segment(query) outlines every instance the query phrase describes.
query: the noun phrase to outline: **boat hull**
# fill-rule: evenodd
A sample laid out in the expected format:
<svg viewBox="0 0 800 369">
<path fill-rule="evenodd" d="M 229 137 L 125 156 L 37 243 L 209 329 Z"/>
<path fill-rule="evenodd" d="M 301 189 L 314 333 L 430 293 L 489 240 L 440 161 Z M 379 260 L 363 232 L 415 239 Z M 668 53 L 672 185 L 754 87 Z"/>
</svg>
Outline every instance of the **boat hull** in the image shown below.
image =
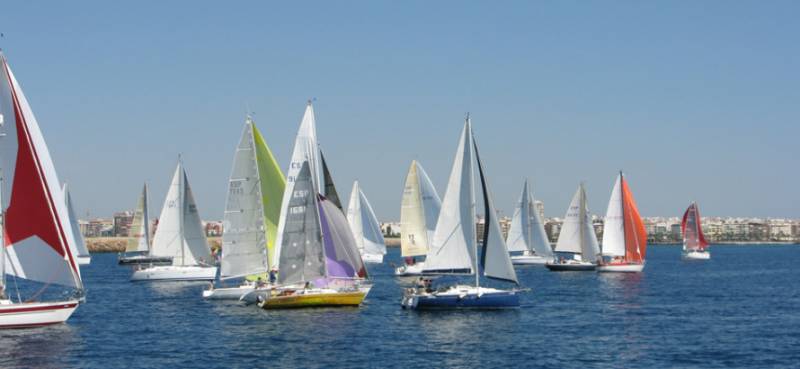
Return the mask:
<svg viewBox="0 0 800 369">
<path fill-rule="evenodd" d="M 495 309 L 516 308 L 520 306 L 519 297 L 516 290 L 502 290 L 490 288 L 482 288 L 457 286 L 448 290 L 429 293 L 416 291 L 406 294 L 402 300 L 401 305 L 404 309 L 427 310 L 450 309 Z"/>
<path fill-rule="evenodd" d="M 12 303 L 7 300 L 0 301 L 0 329 L 25 328 L 64 323 L 73 313 L 79 304 L 79 300 L 72 300 L 52 302 Z"/>
<path fill-rule="evenodd" d="M 710 252 L 706 251 L 689 251 L 683 253 L 682 258 L 688 260 L 709 260 L 710 258 Z"/>
<path fill-rule="evenodd" d="M 537 255 L 515 255 L 511 257 L 512 264 L 517 265 L 543 265 L 552 260 L 552 258 L 545 258 L 541 256 Z"/>
<path fill-rule="evenodd" d="M 551 271 L 555 271 L 557 272 L 564 271 L 593 271 L 596 269 L 596 265 L 591 263 L 560 263 L 548 262 L 544 265 Z"/>
<path fill-rule="evenodd" d="M 422 275 L 422 271 L 426 262 L 418 262 L 414 264 L 405 264 L 395 269 L 395 276 L 418 276 Z"/>
<path fill-rule="evenodd" d="M 135 270 L 131 277 L 131 281 L 212 281 L 216 278 L 217 267 L 187 266 L 173 266 L 154 266 L 141 269 Z"/>
<path fill-rule="evenodd" d="M 606 264 L 602 265 L 598 265 L 596 269 L 599 272 L 614 272 L 635 273 L 642 272 L 643 268 L 644 268 L 644 264 Z"/>
<path fill-rule="evenodd" d="M 371 263 L 378 264 L 383 263 L 384 255 L 380 254 L 362 254 L 361 256 L 364 263 Z"/>
<path fill-rule="evenodd" d="M 235 287 L 217 288 L 213 287 L 202 292 L 202 298 L 210 300 L 239 300 L 245 295 L 256 290 L 255 285 L 251 284 L 246 284 Z"/>
<path fill-rule="evenodd" d="M 155 256 L 145 255 L 136 255 L 132 256 L 120 256 L 118 260 L 118 265 L 168 265 L 172 263 L 172 258 L 170 257 Z"/>
<path fill-rule="evenodd" d="M 287 295 L 282 295 L 274 293 L 269 295 L 266 299 L 260 302 L 259 306 L 265 309 L 288 309 L 318 307 L 344 307 L 348 306 L 355 307 L 360 306 L 369 291 L 357 290 L 343 292 L 332 290 L 321 290 L 317 291 L 311 290 L 300 293 Z"/>
</svg>

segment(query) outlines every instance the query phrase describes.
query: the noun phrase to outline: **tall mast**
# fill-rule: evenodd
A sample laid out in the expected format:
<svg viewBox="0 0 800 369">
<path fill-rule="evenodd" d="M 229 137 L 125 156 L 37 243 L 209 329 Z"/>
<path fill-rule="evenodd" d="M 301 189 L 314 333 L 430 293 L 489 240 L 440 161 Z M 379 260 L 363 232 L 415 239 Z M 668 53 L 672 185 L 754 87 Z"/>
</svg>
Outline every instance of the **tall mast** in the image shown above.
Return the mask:
<svg viewBox="0 0 800 369">
<path fill-rule="evenodd" d="M 179 218 L 179 234 L 181 245 L 181 266 L 185 266 L 185 249 L 186 245 L 184 231 L 184 224 L 183 215 L 185 205 L 183 192 L 184 188 L 184 178 L 185 174 L 180 157 L 179 155 L 179 165 L 181 169 L 180 173 L 179 184 L 179 192 L 178 201 L 180 205 Z"/>
<path fill-rule="evenodd" d="M 625 235 L 626 234 L 625 217 L 626 216 L 625 209 L 624 183 L 624 179 L 622 171 L 620 169 L 619 173 L 620 179 L 620 197 L 622 217 L 623 238 L 625 253 L 624 261 L 628 261 L 628 257 L 627 238 Z"/>
<path fill-rule="evenodd" d="M 469 167 L 470 173 L 469 177 L 470 183 L 470 188 L 472 189 L 471 198 L 471 204 L 470 208 L 472 215 L 473 222 L 477 219 L 476 214 L 476 204 L 474 188 L 474 150 L 475 146 L 471 125 L 471 121 L 468 113 L 467 112 L 466 120 L 468 131 L 468 138 L 469 142 L 464 144 L 470 145 L 466 147 L 473 148 L 470 150 Z M 474 256 L 473 261 L 475 277 L 475 286 L 479 288 L 479 278 L 480 274 L 479 270 L 478 253 L 478 244 L 476 234 L 471 235 L 473 246 Z M 488 231 L 487 226 L 488 214 L 484 214 L 484 234 Z"/>
<path fill-rule="evenodd" d="M 580 204 L 579 215 L 580 219 L 579 223 L 580 235 L 580 239 L 581 245 L 580 243 L 581 255 L 584 249 L 585 235 L 585 227 L 584 223 L 586 222 L 585 201 L 586 201 L 585 196 L 585 190 L 582 182 L 580 185 L 581 194 L 580 192 Z"/>
<path fill-rule="evenodd" d="M 6 277 L 5 268 L 6 261 L 5 260 L 6 255 L 5 238 L 5 213 L 2 201 L 2 192 L 4 179 L 2 174 L 2 170 L 0 168 L 0 220 L 2 223 L 2 232 L 0 232 L 0 298 L 6 298 L 5 293 L 5 288 L 6 284 L 5 281 Z"/>
</svg>

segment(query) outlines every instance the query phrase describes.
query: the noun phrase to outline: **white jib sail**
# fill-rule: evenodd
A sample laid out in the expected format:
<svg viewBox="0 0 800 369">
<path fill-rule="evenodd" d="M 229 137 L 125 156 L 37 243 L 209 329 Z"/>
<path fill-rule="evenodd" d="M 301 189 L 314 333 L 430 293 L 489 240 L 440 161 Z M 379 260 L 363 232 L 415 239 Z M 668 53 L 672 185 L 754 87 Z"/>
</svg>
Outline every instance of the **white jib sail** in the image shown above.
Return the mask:
<svg viewBox="0 0 800 369">
<path fill-rule="evenodd" d="M 62 187 L 62 191 L 64 196 L 67 208 L 67 213 L 69 217 L 69 221 L 74 237 L 74 242 L 70 245 L 74 245 L 73 254 L 83 257 L 89 257 L 90 254 L 80 230 L 78 219 L 75 214 L 71 199 L 66 182 Z"/>
<path fill-rule="evenodd" d="M 581 224 L 583 228 L 583 240 L 581 244 L 582 250 L 581 257 L 583 261 L 590 262 L 596 262 L 596 258 L 600 253 L 599 245 L 593 225 L 591 215 L 588 208 L 588 202 L 585 190 L 581 184 L 581 195 L 582 220 Z"/>
<path fill-rule="evenodd" d="M 268 268 L 267 259 L 266 236 L 260 179 L 258 170 L 252 124 L 247 120 L 239 144 L 236 149 L 233 165 L 229 181 L 228 193 L 223 223 L 222 252 L 220 274 L 221 279 L 238 277 L 266 272 Z"/>
<path fill-rule="evenodd" d="M 286 214 L 294 185 L 294 182 L 301 169 L 304 162 L 308 161 L 313 184 L 313 187 L 318 189 L 321 182 L 320 177 L 321 164 L 319 162 L 319 152 L 316 135 L 314 110 L 312 104 L 309 102 L 304 113 L 295 141 L 293 152 L 286 176 L 286 184 L 282 200 L 280 217 L 277 230 L 274 255 L 280 255 L 280 251 L 285 225 Z M 272 267 L 278 268 L 280 257 L 275 257 Z"/>
<path fill-rule="evenodd" d="M 531 197 L 529 206 L 530 206 L 529 212 L 531 215 L 531 240 L 533 244 L 533 248 L 539 256 L 548 257 L 553 257 L 553 251 L 544 227 L 544 223 L 535 207 L 535 202 L 531 191 L 528 191 Z"/>
<path fill-rule="evenodd" d="M 347 218 L 358 248 L 361 255 L 386 255 L 386 247 L 379 223 L 369 202 L 360 187 L 358 181 L 355 181 L 353 187 L 347 211 Z"/>
<path fill-rule="evenodd" d="M 623 209 L 621 189 L 621 176 L 618 175 L 610 197 L 604 222 L 602 242 L 602 254 L 608 256 L 625 256 L 626 252 L 625 247 L 625 239 L 624 226 Z"/>
<path fill-rule="evenodd" d="M 475 273 L 477 257 L 475 251 L 476 247 L 474 177 L 472 139 L 470 124 L 468 120 L 462 132 L 451 173 L 434 234 L 433 241 L 426 257 L 424 272 L 446 272 Z"/>
<path fill-rule="evenodd" d="M 583 243 L 582 234 L 583 223 L 581 207 L 582 207 L 582 198 L 583 188 L 579 187 L 572 199 L 564 218 L 556 245 L 555 252 L 567 252 L 580 254 L 582 251 L 581 244 Z"/>
</svg>

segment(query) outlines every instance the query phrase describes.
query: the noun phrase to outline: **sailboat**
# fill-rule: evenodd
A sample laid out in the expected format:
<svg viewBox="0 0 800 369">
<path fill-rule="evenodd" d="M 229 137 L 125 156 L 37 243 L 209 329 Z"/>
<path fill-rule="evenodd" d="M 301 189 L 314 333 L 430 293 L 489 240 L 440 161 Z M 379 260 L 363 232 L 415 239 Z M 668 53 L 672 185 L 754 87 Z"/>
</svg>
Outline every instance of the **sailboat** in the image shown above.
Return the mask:
<svg viewBox="0 0 800 369">
<path fill-rule="evenodd" d="M 554 250 L 556 254 L 556 260 L 545 263 L 546 267 L 552 271 L 593 271 L 596 267 L 595 263 L 600 252 L 596 235 L 592 223 L 591 216 L 588 209 L 587 198 L 583 184 L 580 184 L 569 206 Z"/>
<path fill-rule="evenodd" d="M 144 184 L 143 188 L 135 209 L 124 254 L 119 256 L 118 261 L 119 265 L 136 265 L 140 264 L 155 265 L 168 265 L 172 263 L 172 256 L 160 256 L 152 254 L 150 235 L 150 230 L 148 190 L 147 184 Z"/>
<path fill-rule="evenodd" d="M 512 219 L 511 224 L 506 241 L 509 252 L 522 252 L 522 254 L 511 256 L 512 263 L 516 265 L 543 264 L 553 260 L 553 253 L 541 217 L 535 208 L 535 204 L 528 185 L 528 181 L 526 180 Z"/>
<path fill-rule="evenodd" d="M 426 255 L 432 241 L 441 206 L 441 201 L 429 177 L 420 163 L 415 160 L 411 163 L 406 179 L 401 204 L 401 255 L 405 261 L 404 265 L 397 267 L 394 275 L 401 276 L 413 276 L 420 275 L 424 266 L 424 261 L 417 260 Z"/>
<path fill-rule="evenodd" d="M 66 183 L 62 187 L 62 189 L 69 218 L 69 221 L 75 241 L 70 244 L 75 246 L 73 253 L 76 257 L 77 261 L 79 265 L 89 265 L 91 261 L 91 256 L 81 233 L 79 223 L 74 211 L 70 195 Z"/>
<path fill-rule="evenodd" d="M 141 265 L 132 273 L 131 281 L 194 281 L 205 280 L 210 281 L 214 279 L 217 271 L 203 229 L 187 176 L 180 159 L 178 164 L 165 200 L 154 237 L 152 248 L 152 253 L 156 255 L 173 257 L 170 265 Z"/>
<path fill-rule="evenodd" d="M 708 249 L 709 244 L 706 240 L 702 231 L 701 220 L 699 209 L 696 203 L 693 201 L 684 214 L 681 224 L 681 228 L 683 240 L 683 250 L 682 255 L 684 259 L 691 260 L 706 260 L 710 259 L 710 253 Z"/>
<path fill-rule="evenodd" d="M 230 175 L 224 220 L 220 266 L 219 284 L 203 291 L 203 297 L 210 299 L 238 299 L 266 282 L 270 261 L 274 256 L 274 245 L 280 211 L 281 198 L 285 189 L 285 178 L 266 142 L 251 118 L 247 117 L 239 144 L 236 149 L 232 170 Z M 247 277 L 241 285 L 230 287 L 222 286 L 223 281 Z"/>
<path fill-rule="evenodd" d="M 347 220 L 340 207 L 320 194 L 320 153 L 316 140 L 315 119 L 312 105 L 309 101 L 298 133 L 287 177 L 287 185 L 283 196 L 277 236 L 274 266 L 278 269 L 277 286 L 243 296 L 245 300 L 250 296 L 255 296 L 260 307 L 267 309 L 333 306 L 359 306 L 372 287 L 366 280 L 366 269 L 357 248 L 356 243 Z"/>
<path fill-rule="evenodd" d="M 0 240 L 0 328 L 21 328 L 63 323 L 70 317 L 83 299 L 84 290 L 74 245 L 69 244 L 75 241 L 65 200 L 55 168 L 45 141 L 33 112 L 4 55 L 0 51 L 0 149 L 3 153 L 0 157 L 0 215 L 2 219 L 2 236 Z M 40 291 L 23 299 L 18 288 L 15 300 L 9 296 L 7 276 L 25 279 L 43 284 Z M 55 301 L 38 301 L 42 291 L 53 285 L 62 286 L 73 292 L 72 296 L 61 298 Z"/>
<path fill-rule="evenodd" d="M 363 261 L 366 263 L 382 263 L 386 251 L 386 247 L 379 223 L 369 202 L 360 187 L 358 181 L 355 181 L 352 189 L 347 212 L 347 218 Z"/>
<path fill-rule="evenodd" d="M 646 230 L 627 182 L 622 172 L 620 172 L 613 187 L 604 223 L 603 241 L 601 247 L 601 259 L 597 268 L 598 272 L 640 272 L 644 269 L 647 240 Z"/>
<path fill-rule="evenodd" d="M 481 269 L 486 277 L 518 285 L 518 280 L 507 250 L 489 191 L 485 173 L 473 134 L 469 116 L 467 116 L 459 143 L 450 177 L 435 230 L 432 245 L 427 255 L 423 273 L 428 274 L 474 276 L 474 285 L 457 284 L 434 290 L 428 280 L 425 286 L 406 290 L 401 304 L 402 308 L 415 309 L 468 308 L 506 308 L 519 306 L 518 289 L 505 290 L 480 286 Z M 474 166 L 473 162 L 477 162 L 481 186 L 486 227 L 483 236 L 482 254 L 479 254 L 476 230 L 476 218 L 474 178 Z"/>
</svg>

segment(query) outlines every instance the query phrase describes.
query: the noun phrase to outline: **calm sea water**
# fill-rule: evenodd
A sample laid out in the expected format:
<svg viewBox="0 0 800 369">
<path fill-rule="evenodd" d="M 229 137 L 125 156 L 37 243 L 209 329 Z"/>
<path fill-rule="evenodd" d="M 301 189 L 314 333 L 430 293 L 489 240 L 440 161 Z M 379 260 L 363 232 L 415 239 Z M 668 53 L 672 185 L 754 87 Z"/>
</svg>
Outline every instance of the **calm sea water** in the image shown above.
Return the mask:
<svg viewBox="0 0 800 369">
<path fill-rule="evenodd" d="M 421 312 L 400 310 L 401 293 L 388 262 L 399 262 L 398 249 L 390 250 L 387 264 L 371 267 L 375 285 L 362 308 L 267 311 L 234 303 L 206 302 L 200 298 L 203 283 L 129 283 L 130 269 L 116 266 L 116 254 L 98 254 L 83 272 L 89 298 L 65 325 L 27 330 L 0 331 L 0 368 L 43 368 L 192 367 L 215 368 L 288 367 L 319 368 L 342 367 L 601 367 L 797 367 L 800 357 L 800 246 L 713 246 L 713 259 L 707 262 L 681 262 L 678 247 L 652 246 L 644 274 L 551 273 L 541 267 L 518 268 L 519 278 L 531 291 L 523 296 L 523 307 L 517 310 L 474 312 Z"/>
</svg>

